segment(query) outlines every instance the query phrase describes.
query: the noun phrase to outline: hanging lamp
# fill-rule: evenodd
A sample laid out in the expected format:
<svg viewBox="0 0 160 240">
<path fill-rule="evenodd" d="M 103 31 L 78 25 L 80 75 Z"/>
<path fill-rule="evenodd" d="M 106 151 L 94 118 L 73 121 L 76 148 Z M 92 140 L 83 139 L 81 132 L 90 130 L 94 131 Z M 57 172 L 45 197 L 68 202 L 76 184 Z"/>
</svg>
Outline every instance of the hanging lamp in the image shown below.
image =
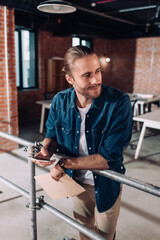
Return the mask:
<svg viewBox="0 0 160 240">
<path fill-rule="evenodd" d="M 37 7 L 38 10 L 44 12 L 48 13 L 61 14 L 73 13 L 74 12 L 77 10 L 72 4 L 65 1 L 57 0 L 53 1 L 44 1 L 40 3 Z"/>
</svg>

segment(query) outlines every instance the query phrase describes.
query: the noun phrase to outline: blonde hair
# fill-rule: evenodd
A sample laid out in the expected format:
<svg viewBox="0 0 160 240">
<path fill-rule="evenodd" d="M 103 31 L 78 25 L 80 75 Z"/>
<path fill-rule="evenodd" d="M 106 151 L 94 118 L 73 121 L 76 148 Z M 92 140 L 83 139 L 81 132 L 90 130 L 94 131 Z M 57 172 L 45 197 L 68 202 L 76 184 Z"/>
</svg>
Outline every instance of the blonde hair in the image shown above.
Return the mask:
<svg viewBox="0 0 160 240">
<path fill-rule="evenodd" d="M 74 63 L 76 59 L 82 58 L 82 57 L 94 54 L 94 52 L 89 48 L 85 46 L 77 45 L 79 46 L 72 47 L 68 49 L 64 57 L 64 66 L 62 70 L 64 74 L 69 74 L 67 75 L 72 76 L 71 70 L 72 70 L 73 63 Z"/>
</svg>

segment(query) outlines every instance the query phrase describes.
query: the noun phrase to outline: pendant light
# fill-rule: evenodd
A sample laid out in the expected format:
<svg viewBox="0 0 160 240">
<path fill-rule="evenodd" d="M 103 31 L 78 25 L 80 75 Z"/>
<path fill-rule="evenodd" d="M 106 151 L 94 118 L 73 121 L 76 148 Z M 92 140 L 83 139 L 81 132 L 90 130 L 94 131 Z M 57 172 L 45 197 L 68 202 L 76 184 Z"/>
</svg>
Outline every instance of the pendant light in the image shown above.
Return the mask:
<svg viewBox="0 0 160 240">
<path fill-rule="evenodd" d="M 53 1 L 44 1 L 40 3 L 37 7 L 38 10 L 41 11 L 48 13 L 60 14 L 64 14 L 71 13 L 76 11 L 76 6 L 75 8 L 72 4 L 65 1 L 57 0 Z"/>
</svg>

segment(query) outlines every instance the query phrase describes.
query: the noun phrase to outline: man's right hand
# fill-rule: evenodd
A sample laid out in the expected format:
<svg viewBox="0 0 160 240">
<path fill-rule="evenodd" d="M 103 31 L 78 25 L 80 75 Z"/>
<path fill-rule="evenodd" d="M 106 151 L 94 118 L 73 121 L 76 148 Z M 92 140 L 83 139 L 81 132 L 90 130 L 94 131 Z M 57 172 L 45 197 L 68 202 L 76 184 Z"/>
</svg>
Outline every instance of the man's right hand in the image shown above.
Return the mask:
<svg viewBox="0 0 160 240">
<path fill-rule="evenodd" d="M 44 146 L 39 153 L 34 157 L 36 159 L 34 160 L 32 160 L 33 163 L 34 161 L 37 165 L 41 167 L 45 167 L 49 166 L 53 164 L 54 160 L 53 160 L 49 162 L 48 161 L 44 162 L 40 161 L 36 161 L 37 158 L 38 159 L 42 159 L 47 160 L 45 159 L 49 160 L 50 158 L 50 156 L 48 151 Z"/>
</svg>

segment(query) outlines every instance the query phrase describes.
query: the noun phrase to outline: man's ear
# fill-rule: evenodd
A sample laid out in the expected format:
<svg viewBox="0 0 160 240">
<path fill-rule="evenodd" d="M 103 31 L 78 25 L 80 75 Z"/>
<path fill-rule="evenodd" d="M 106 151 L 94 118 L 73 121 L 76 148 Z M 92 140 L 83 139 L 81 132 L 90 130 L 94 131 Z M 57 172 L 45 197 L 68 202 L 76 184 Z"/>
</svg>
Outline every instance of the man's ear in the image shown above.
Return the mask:
<svg viewBox="0 0 160 240">
<path fill-rule="evenodd" d="M 74 79 L 73 81 L 73 77 L 72 77 L 67 74 L 66 73 L 65 77 L 69 84 L 73 85 Z"/>
</svg>

